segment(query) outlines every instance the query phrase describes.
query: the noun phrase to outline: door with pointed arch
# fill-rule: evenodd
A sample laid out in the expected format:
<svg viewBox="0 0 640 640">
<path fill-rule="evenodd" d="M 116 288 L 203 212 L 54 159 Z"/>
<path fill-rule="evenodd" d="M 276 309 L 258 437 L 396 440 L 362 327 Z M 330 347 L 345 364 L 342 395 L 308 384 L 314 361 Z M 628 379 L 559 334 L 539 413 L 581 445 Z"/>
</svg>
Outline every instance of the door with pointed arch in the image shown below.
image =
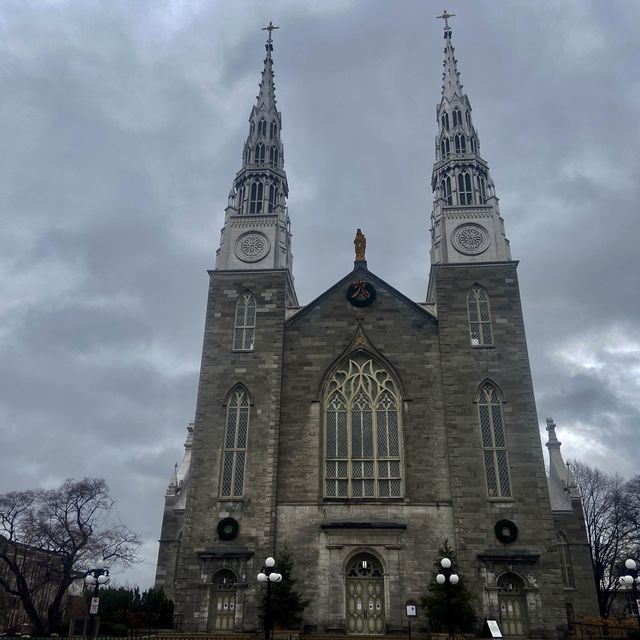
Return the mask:
<svg viewBox="0 0 640 640">
<path fill-rule="evenodd" d="M 209 629 L 212 631 L 233 631 L 235 618 L 236 588 L 237 581 L 233 572 L 229 570 L 225 569 L 215 574 L 213 583 L 209 622 Z"/>
<path fill-rule="evenodd" d="M 525 636 L 527 632 L 526 609 L 526 604 L 523 581 L 516 575 L 512 573 L 507 573 L 500 577 L 498 581 L 498 597 L 501 623 L 503 636 Z"/>
<path fill-rule="evenodd" d="M 346 577 L 346 611 L 347 633 L 352 634 L 372 635 L 385 633 L 384 581 L 383 570 L 379 560 L 370 554 L 361 553 L 350 560 L 347 566 Z"/>
</svg>

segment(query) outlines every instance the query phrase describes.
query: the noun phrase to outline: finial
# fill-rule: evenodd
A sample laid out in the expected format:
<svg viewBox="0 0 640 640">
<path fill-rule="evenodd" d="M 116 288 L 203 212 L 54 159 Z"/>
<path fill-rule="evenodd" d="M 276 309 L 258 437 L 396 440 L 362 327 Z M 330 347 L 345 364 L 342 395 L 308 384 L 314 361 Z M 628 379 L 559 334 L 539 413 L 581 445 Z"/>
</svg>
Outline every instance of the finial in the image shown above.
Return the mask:
<svg viewBox="0 0 640 640">
<path fill-rule="evenodd" d="M 445 23 L 445 30 L 450 28 L 449 27 L 448 20 L 450 17 L 453 17 L 457 14 L 449 14 L 445 8 L 442 15 L 435 17 L 438 19 L 444 19 Z"/>
<path fill-rule="evenodd" d="M 365 261 L 366 242 L 366 238 L 358 227 L 354 241 L 355 251 L 355 261 Z"/>
<path fill-rule="evenodd" d="M 268 26 L 267 26 L 261 29 L 264 30 L 268 31 L 268 37 L 266 45 L 268 51 L 272 51 L 273 49 L 272 31 L 280 28 L 279 27 L 272 24 L 272 21 L 270 21 Z"/>
</svg>

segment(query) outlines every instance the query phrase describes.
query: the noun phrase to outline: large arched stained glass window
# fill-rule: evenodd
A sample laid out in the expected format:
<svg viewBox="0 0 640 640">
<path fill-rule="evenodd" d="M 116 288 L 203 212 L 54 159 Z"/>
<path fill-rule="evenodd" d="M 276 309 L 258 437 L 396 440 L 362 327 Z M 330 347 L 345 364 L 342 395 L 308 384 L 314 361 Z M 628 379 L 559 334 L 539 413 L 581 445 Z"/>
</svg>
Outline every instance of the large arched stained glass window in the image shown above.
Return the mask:
<svg viewBox="0 0 640 640">
<path fill-rule="evenodd" d="M 240 385 L 233 389 L 228 399 L 227 405 L 225 438 L 223 456 L 220 496 L 229 498 L 242 497 L 243 493 L 244 475 L 248 431 L 249 425 L 249 409 L 250 405 L 247 390 Z"/>
<path fill-rule="evenodd" d="M 487 492 L 490 497 L 511 497 L 511 491 L 509 467 L 502 408 L 502 400 L 496 387 L 490 382 L 485 382 L 480 390 L 478 401 L 479 417 L 486 478 Z"/>
<path fill-rule="evenodd" d="M 256 301 L 255 296 L 248 290 L 242 293 L 238 298 L 236 303 L 234 328 L 233 349 L 248 351 L 253 350 L 254 346 L 254 342 L 256 319 Z"/>
<path fill-rule="evenodd" d="M 397 386 L 389 372 L 370 358 L 362 356 L 353 356 L 335 370 L 325 389 L 325 496 L 341 498 L 394 498 L 402 496 L 400 398 Z"/>
</svg>

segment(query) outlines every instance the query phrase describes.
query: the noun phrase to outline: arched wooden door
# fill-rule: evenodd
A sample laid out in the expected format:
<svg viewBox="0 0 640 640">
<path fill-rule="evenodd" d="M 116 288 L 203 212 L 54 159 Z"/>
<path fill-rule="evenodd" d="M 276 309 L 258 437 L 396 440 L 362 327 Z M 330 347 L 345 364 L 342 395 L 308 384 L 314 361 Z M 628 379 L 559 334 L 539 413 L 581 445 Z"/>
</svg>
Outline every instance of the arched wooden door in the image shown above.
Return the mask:
<svg viewBox="0 0 640 640">
<path fill-rule="evenodd" d="M 234 628 L 236 595 L 236 578 L 232 571 L 228 570 L 222 570 L 215 574 L 212 591 L 209 621 L 209 629 L 212 631 L 232 631 Z"/>
<path fill-rule="evenodd" d="M 512 573 L 508 573 L 500 577 L 498 584 L 499 589 L 498 596 L 502 632 L 504 636 L 525 636 L 527 631 L 526 614 L 526 602 L 524 593 L 523 582 L 518 576 Z"/>
<path fill-rule="evenodd" d="M 346 598 L 347 632 L 351 634 L 383 634 L 385 630 L 384 581 L 382 566 L 378 560 L 370 554 L 362 553 L 354 557 L 348 564 L 346 574 Z"/>
</svg>

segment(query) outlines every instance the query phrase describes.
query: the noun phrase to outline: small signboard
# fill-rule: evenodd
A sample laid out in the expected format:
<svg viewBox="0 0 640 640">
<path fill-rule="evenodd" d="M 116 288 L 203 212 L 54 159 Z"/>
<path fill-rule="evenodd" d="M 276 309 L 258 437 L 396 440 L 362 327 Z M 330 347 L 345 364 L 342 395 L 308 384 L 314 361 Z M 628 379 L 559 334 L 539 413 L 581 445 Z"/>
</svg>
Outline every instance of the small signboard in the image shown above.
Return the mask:
<svg viewBox="0 0 640 640">
<path fill-rule="evenodd" d="M 501 638 L 503 637 L 498 624 L 497 620 L 486 620 L 483 626 L 482 637 L 489 638 Z"/>
<path fill-rule="evenodd" d="M 416 617 L 417 615 L 417 609 L 416 605 L 411 604 L 407 604 L 409 605 L 406 605 L 406 615 L 409 617 Z"/>
<path fill-rule="evenodd" d="M 99 603 L 99 598 L 97 597 L 92 597 L 90 607 L 89 613 L 92 615 L 96 615 L 98 613 Z"/>
</svg>

